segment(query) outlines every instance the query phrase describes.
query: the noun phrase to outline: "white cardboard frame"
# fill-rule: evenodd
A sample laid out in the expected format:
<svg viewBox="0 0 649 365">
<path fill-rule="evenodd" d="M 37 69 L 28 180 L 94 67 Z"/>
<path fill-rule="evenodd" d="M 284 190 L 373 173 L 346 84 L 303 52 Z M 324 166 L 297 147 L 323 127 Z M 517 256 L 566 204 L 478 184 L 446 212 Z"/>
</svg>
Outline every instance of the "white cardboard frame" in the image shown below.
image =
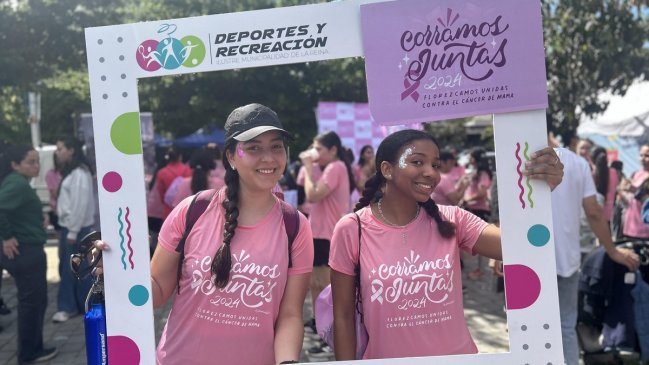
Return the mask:
<svg viewBox="0 0 649 365">
<path fill-rule="evenodd" d="M 340 2 L 103 27 L 85 29 L 97 164 L 102 235 L 112 247 L 104 256 L 109 355 L 110 362 L 122 364 L 155 364 L 155 345 L 150 280 L 148 238 L 137 82 L 138 78 L 249 67 L 254 67 L 363 56 L 360 28 L 360 5 L 375 0 L 350 0 Z M 526 155 L 547 145 L 544 110 L 494 115 L 497 172 L 503 249 L 505 264 L 510 349 L 509 353 L 447 356 L 434 357 L 435 364 L 563 364 L 549 188 L 544 184 L 528 181 L 519 174 Z M 326 37 L 326 44 L 319 47 L 270 53 L 273 57 L 235 57 L 215 58 L 215 34 L 308 25 L 306 35 L 301 39 Z M 141 68 L 136 59 L 138 46 L 148 39 L 161 41 L 167 37 L 182 39 L 182 45 L 205 45 L 205 59 L 185 63 L 174 69 L 161 69 L 150 72 Z M 433 358 L 404 358 L 365 361 L 366 364 L 430 364 Z"/>
</svg>

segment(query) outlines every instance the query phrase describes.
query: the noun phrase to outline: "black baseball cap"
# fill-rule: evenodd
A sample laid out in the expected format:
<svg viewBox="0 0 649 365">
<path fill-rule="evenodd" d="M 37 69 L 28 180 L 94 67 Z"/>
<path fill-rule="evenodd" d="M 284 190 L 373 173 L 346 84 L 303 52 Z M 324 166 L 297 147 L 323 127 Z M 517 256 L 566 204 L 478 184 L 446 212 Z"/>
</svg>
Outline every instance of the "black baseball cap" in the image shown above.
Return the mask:
<svg viewBox="0 0 649 365">
<path fill-rule="evenodd" d="M 276 113 L 271 109 L 263 105 L 256 103 L 243 106 L 237 108 L 231 112 L 227 119 L 224 127 L 225 131 L 226 140 L 234 139 L 238 141 L 245 142 L 250 140 L 265 132 L 275 130 L 280 132 L 290 138 L 289 134 L 283 127 Z"/>
</svg>

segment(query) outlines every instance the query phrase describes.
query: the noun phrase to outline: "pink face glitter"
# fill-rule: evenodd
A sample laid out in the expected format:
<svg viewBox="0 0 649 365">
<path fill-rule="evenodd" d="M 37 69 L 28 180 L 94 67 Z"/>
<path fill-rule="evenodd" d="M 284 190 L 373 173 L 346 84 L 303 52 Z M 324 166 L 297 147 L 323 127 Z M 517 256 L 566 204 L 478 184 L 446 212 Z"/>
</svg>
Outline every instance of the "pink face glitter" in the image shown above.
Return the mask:
<svg viewBox="0 0 649 365">
<path fill-rule="evenodd" d="M 246 155 L 245 154 L 241 146 L 242 145 L 238 143 L 236 149 L 236 150 L 238 157 L 242 158 Z"/>
</svg>

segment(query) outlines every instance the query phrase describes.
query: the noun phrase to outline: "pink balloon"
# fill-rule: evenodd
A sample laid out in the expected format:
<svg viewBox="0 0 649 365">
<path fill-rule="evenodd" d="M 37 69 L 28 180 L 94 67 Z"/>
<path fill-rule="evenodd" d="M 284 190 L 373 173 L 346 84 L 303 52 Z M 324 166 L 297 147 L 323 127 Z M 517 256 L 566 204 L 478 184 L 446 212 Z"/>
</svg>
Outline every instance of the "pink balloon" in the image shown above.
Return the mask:
<svg viewBox="0 0 649 365">
<path fill-rule="evenodd" d="M 537 274 L 530 268 L 524 265 L 504 265 L 506 303 L 507 309 L 523 309 L 528 307 L 535 303 L 540 294 L 541 288 L 540 280 Z"/>
</svg>

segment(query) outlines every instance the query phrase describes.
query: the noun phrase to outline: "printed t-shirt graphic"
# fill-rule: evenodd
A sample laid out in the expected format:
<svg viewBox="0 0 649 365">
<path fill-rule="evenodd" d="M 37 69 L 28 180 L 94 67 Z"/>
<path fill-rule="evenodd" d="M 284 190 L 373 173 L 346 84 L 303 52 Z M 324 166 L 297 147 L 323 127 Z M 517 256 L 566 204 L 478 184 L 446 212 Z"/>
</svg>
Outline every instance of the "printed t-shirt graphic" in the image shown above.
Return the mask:
<svg viewBox="0 0 649 365">
<path fill-rule="evenodd" d="M 472 214 L 457 207 L 439 206 L 440 214 L 447 220 L 456 224 L 456 236 L 444 239 L 439 233 L 435 221 L 422 209 L 417 219 L 403 228 L 388 226 L 377 219 L 368 207 L 358 210 L 362 227 L 361 260 L 361 286 L 365 324 L 369 334 L 369 341 L 364 359 L 476 353 L 477 349 L 468 330 L 463 313 L 461 272 L 459 259 L 460 249 L 470 252 L 487 223 Z M 333 237 L 329 264 L 332 269 L 348 275 L 354 275 L 354 265 L 358 258 L 358 226 L 352 214 L 344 216 L 336 227 Z M 406 242 L 402 241 L 405 230 Z"/>
<path fill-rule="evenodd" d="M 187 240 L 179 295 L 175 299 L 169 318 L 158 347 L 157 356 L 159 364 L 211 364 L 215 359 L 228 364 L 274 364 L 274 328 L 288 275 L 302 274 L 312 270 L 313 251 L 312 238 L 307 219 L 300 213 L 300 228 L 292 247 L 293 268 L 288 269 L 288 248 L 287 236 L 282 223 L 283 216 L 279 202 L 254 226 L 238 226 L 231 244 L 232 262 L 230 281 L 224 289 L 213 286 L 211 267 L 213 257 L 222 243 L 224 218 L 222 205 L 225 195 L 225 188 L 217 193 L 207 209 L 196 222 Z M 172 212 L 163 225 L 159 238 L 160 244 L 164 249 L 174 252 L 177 243 L 184 231 L 186 212 L 192 197 L 181 202 Z M 249 348 L 249 344 L 254 344 L 254 351 Z"/>
</svg>

